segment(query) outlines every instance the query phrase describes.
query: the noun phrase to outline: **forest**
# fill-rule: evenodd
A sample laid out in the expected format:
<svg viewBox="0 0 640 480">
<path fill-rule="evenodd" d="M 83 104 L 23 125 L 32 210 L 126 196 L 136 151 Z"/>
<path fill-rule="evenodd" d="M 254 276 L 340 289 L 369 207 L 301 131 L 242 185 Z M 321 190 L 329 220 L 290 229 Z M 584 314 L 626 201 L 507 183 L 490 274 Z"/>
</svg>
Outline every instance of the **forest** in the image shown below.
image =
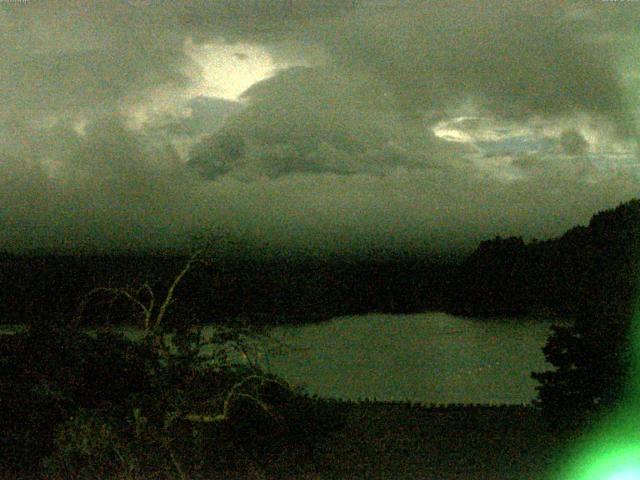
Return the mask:
<svg viewBox="0 0 640 480">
<path fill-rule="evenodd" d="M 448 310 L 461 314 L 522 316 L 541 312 L 571 319 L 598 305 L 606 305 L 609 311 L 630 315 L 636 288 L 640 234 L 640 201 L 635 199 L 611 209 L 599 212 L 592 217 L 588 225 L 574 227 L 559 237 L 544 241 L 534 240 L 526 244 L 520 237 L 498 238 L 482 242 L 474 252 L 455 267 L 454 281 L 447 293 Z"/>
<path fill-rule="evenodd" d="M 190 272 L 176 291 L 177 306 L 188 306 L 189 314 L 204 324 L 242 316 L 257 324 L 274 323 L 301 323 L 326 319 L 336 316 L 371 312 L 408 313 L 438 310 L 460 315 L 521 317 L 531 315 L 571 318 L 599 303 L 623 314 L 631 307 L 635 286 L 640 235 L 640 200 L 636 199 L 594 215 L 587 226 L 576 226 L 557 238 L 525 242 L 521 237 L 497 238 L 484 241 L 471 253 L 461 258 L 454 256 L 443 259 L 434 255 L 383 251 L 315 257 L 299 255 L 289 256 L 284 252 L 270 256 L 258 255 L 253 251 L 232 254 L 214 249 L 215 259 Z M 69 255 L 46 253 L 25 255 L 6 253 L 0 255 L 0 316 L 6 324 L 21 324 L 27 319 L 73 314 L 83 296 L 97 286 L 130 287 L 147 282 L 161 289 L 166 287 L 187 257 L 183 252 L 120 252 Z M 113 305 L 108 309 L 96 298 L 93 323 L 126 323 L 129 305 Z"/>
</svg>

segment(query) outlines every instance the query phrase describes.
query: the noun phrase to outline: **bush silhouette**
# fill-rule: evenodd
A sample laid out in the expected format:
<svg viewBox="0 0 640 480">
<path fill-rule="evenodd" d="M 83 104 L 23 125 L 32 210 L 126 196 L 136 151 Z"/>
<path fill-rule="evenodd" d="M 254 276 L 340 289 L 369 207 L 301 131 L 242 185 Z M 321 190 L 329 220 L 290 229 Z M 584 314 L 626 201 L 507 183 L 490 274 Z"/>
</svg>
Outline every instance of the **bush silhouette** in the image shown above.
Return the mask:
<svg viewBox="0 0 640 480">
<path fill-rule="evenodd" d="M 264 373 L 254 361 L 240 363 L 231 361 L 232 353 L 251 355 L 261 338 L 260 332 L 242 324 L 216 325 L 208 338 L 202 326 L 170 317 L 173 291 L 195 262 L 195 255 L 175 278 L 164 297 L 156 298 L 150 287 L 134 290 L 100 289 L 114 295 L 128 297 L 137 307 L 142 338 L 133 339 L 108 328 L 93 332 L 83 327 L 82 317 L 35 322 L 22 333 L 0 336 L 0 449 L 3 453 L 1 469 L 18 475 L 45 471 L 54 478 L 105 478 L 121 476 L 128 478 L 205 478 L 212 473 L 244 468 L 264 468 L 278 458 L 295 454 L 331 431 L 338 424 L 325 419 L 316 402 L 277 377 Z M 145 297 L 135 296 L 142 291 Z"/>
</svg>

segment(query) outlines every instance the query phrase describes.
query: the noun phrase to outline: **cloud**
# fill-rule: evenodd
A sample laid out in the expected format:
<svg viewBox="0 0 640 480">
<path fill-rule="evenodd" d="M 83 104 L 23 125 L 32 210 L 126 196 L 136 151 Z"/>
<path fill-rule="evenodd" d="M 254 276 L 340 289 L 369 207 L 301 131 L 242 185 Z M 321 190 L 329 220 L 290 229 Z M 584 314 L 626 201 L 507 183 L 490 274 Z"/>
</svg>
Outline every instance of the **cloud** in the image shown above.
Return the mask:
<svg viewBox="0 0 640 480">
<path fill-rule="evenodd" d="M 224 127 L 196 146 L 191 152 L 190 163 L 210 179 L 229 172 L 236 172 L 245 176 L 258 175 L 276 177 L 292 173 L 332 173 L 343 174 L 366 173 L 384 175 L 397 169 L 432 168 L 445 165 L 445 153 L 462 152 L 465 147 L 450 144 L 433 136 L 427 123 L 405 118 L 396 108 L 385 85 L 371 76 L 327 67 L 297 67 L 281 71 L 273 77 L 256 84 L 242 95 L 246 102 L 245 108 L 229 118 Z"/>
<path fill-rule="evenodd" d="M 405 2 L 400 6 L 394 2 L 376 8 L 362 9 L 348 18 L 327 40 L 336 62 L 347 67 L 374 73 L 390 85 L 403 109 L 414 114 L 435 109 L 445 110 L 470 98 L 489 111 L 509 118 L 525 118 L 532 115 L 559 116 L 584 111 L 615 123 L 620 135 L 635 135 L 635 130 L 617 70 L 615 46 L 610 42 L 601 41 L 602 28 L 569 15 L 563 4 L 552 2 L 497 2 L 491 1 L 469 2 L 458 0 L 454 1 Z M 618 23 L 612 19 L 608 26 L 612 30 L 618 28 Z M 600 12 L 606 18 L 610 12 Z"/>
<path fill-rule="evenodd" d="M 247 42 L 266 46 L 272 54 L 286 61 L 308 63 L 326 62 L 353 77 L 366 74 L 385 86 L 402 112 L 413 115 L 434 114 L 454 107 L 470 98 L 495 114 L 520 118 L 535 115 L 568 115 L 581 110 L 613 122 L 623 137 L 636 133 L 618 73 L 617 54 L 633 33 L 630 18 L 640 18 L 637 6 L 626 3 L 625 8 L 543 2 L 512 3 L 496 2 L 436 1 L 378 2 L 346 0 L 274 0 L 262 2 L 243 0 L 148 2 L 61 0 L 55 3 L 2 4 L 0 66 L 5 73 L 0 81 L 0 100 L 22 114 L 81 109 L 110 111 L 157 93 L 157 89 L 185 89 L 200 67 L 185 53 L 184 42 L 191 37 L 198 41 Z"/>
<path fill-rule="evenodd" d="M 624 140 L 634 134 L 636 101 L 628 89 L 638 76 L 631 47 L 617 48 L 637 34 L 625 15 L 637 18 L 637 8 L 626 1 L 624 10 L 584 4 L 539 2 L 469 2 L 225 1 L 131 2 L 126 1 L 6 2 L 0 6 L 0 99 L 5 107 L 0 114 L 0 248 L 54 247 L 58 248 L 174 245 L 191 232 L 222 228 L 232 237 L 310 252 L 384 245 L 432 249 L 472 247 L 476 241 L 496 234 L 547 237 L 588 219 L 593 212 L 637 195 L 637 177 L 596 167 L 610 160 L 611 137 L 623 137 L 620 157 L 630 157 Z M 189 36 L 196 42 L 249 42 L 273 56 L 273 66 L 288 67 L 248 89 L 240 102 L 192 97 L 201 67 L 184 50 Z M 484 154 L 470 142 L 449 142 L 433 134 L 433 127 L 464 115 L 488 119 L 474 126 L 459 125 L 459 131 L 486 143 Z M 551 146 L 531 143 L 541 138 L 553 139 Z M 182 163 L 187 151 L 191 168 Z M 481 137 L 498 133 L 501 139 Z M 495 125 L 508 125 L 499 133 Z"/>
<path fill-rule="evenodd" d="M 194 181 L 175 152 L 149 146 L 116 117 L 108 117 L 88 125 L 85 134 L 80 134 L 63 123 L 41 132 L 20 131 L 27 145 L 35 146 L 36 155 L 31 159 L 26 151 L 11 153 L 9 147 L 0 153 L 3 174 L 0 183 L 0 222 L 2 226 L 0 244 L 12 248 L 46 247 L 63 249 L 69 246 L 91 245 L 95 247 L 162 244 L 179 237 L 192 227 L 189 207 Z"/>
<path fill-rule="evenodd" d="M 78 108 L 114 107 L 113 103 L 150 92 L 157 88 L 183 88 L 189 85 L 198 67 L 185 52 L 184 43 L 189 38 L 202 42 L 227 41 L 272 42 L 292 32 L 300 32 L 309 24 L 330 20 L 355 7 L 353 0 L 272 0 L 264 2 L 249 0 L 179 0 L 169 2 L 140 2 L 120 0 L 60 0 L 55 2 L 4 2 L 0 7 L 0 67 L 4 73 L 0 82 L 0 100 L 20 110 L 39 111 Z"/>
<path fill-rule="evenodd" d="M 560 142 L 563 152 L 569 155 L 583 155 L 588 152 L 589 144 L 582 134 L 575 130 L 565 130 L 560 137 Z"/>
<path fill-rule="evenodd" d="M 183 52 L 184 36 L 167 27 L 167 23 L 153 24 L 158 17 L 122 2 L 77 2 L 63 0 L 55 3 L 45 2 L 3 3 L 5 14 L 0 20 L 3 32 L 0 50 L 0 66 L 5 73 L 0 81 L 0 100 L 11 108 L 28 117 L 50 113 L 82 110 L 95 111 L 113 111 L 121 106 L 117 103 L 158 88 L 182 87 L 190 81 L 184 70 L 193 66 Z"/>
<path fill-rule="evenodd" d="M 246 152 L 246 142 L 243 136 L 235 132 L 224 131 L 208 137 L 193 147 L 189 155 L 189 165 L 194 168 L 203 176 L 211 179 L 227 173 L 237 166 Z"/>
<path fill-rule="evenodd" d="M 296 29 L 298 24 L 312 22 L 314 17 L 328 18 L 346 8 L 343 2 L 289 1 L 256 2 L 250 1 L 203 1 L 179 0 L 172 2 L 129 2 L 122 0 L 60 0 L 55 2 L 5 2 L 0 7 L 0 69 L 4 72 L 0 80 L 0 101 L 24 117 L 81 110 L 86 113 L 120 111 L 130 105 L 162 92 L 173 90 L 175 95 L 191 86 L 200 68 L 185 51 L 184 44 L 190 37 L 208 42 L 239 39 L 244 37 L 261 40 L 263 28 L 273 33 L 283 24 Z"/>
<path fill-rule="evenodd" d="M 175 108 L 152 115 L 145 115 L 144 120 L 138 129 L 147 139 L 157 145 L 170 145 L 177 150 L 182 160 L 187 158 L 189 150 L 197 143 L 222 127 L 228 117 L 238 112 L 241 108 L 240 103 L 213 97 L 198 96 L 184 101 L 175 101 Z"/>
<path fill-rule="evenodd" d="M 587 8 L 550 2 L 523 3 L 411 1 L 407 2 L 363 2 L 315 26 L 305 24 L 306 40 L 325 47 L 326 61 L 320 66 L 290 68 L 249 88 L 243 96 L 247 107 L 230 118 L 225 127 L 193 150 L 192 160 L 209 179 L 233 172 L 249 179 L 261 175 L 272 177 L 301 172 L 351 174 L 358 173 L 387 174 L 398 169 L 440 168 L 467 156 L 470 145 L 453 145 L 433 137 L 429 128 L 465 109 L 488 119 L 507 119 L 512 126 L 508 142 L 475 142 L 476 147 L 493 155 L 522 151 L 548 150 L 558 143 L 555 138 L 536 135 L 514 136 L 513 130 L 529 130 L 542 121 L 571 126 L 574 117 L 586 118 L 613 137 L 628 139 L 637 135 L 634 113 L 620 75 L 614 40 L 602 40 L 603 33 L 628 31 L 616 12 L 598 11 L 608 19 L 606 30 L 592 21 L 594 12 Z M 227 156 L 214 146 L 230 136 L 243 139 L 243 155 Z M 580 145 L 577 131 L 573 137 L 563 136 L 564 154 L 585 154 L 586 145 Z"/>
<path fill-rule="evenodd" d="M 255 41 L 263 43 L 283 40 L 292 37 L 299 37 L 299 33 L 308 29 L 315 29 L 318 23 L 330 22 L 352 11 L 362 2 L 358 0 L 273 0 L 258 2 L 251 0 L 194 0 L 178 2 L 174 7 L 181 24 L 191 32 L 198 32 L 208 39 L 213 34 L 224 38 L 229 41 Z"/>
<path fill-rule="evenodd" d="M 179 160 L 174 151 L 159 148 L 141 132 L 130 129 L 120 117 L 109 116 L 86 125 L 83 135 L 64 122 L 40 131 L 15 131 L 30 136 L 35 156 L 30 158 L 28 143 L 20 140 L 0 150 L 0 249 L 51 248 L 58 249 L 179 246 L 194 232 L 223 232 L 229 238 L 241 239 L 257 248 L 284 249 L 316 254 L 333 250 L 350 251 L 378 246 L 435 251 L 473 247 L 478 240 L 498 234 L 544 237 L 557 234 L 579 222 L 586 222 L 593 212 L 633 197 L 637 191 L 637 178 L 629 175 L 579 171 L 579 161 L 555 162 L 552 157 L 537 158 L 539 168 L 523 168 L 521 178 L 512 181 L 497 175 L 501 169 L 479 169 L 467 162 L 446 162 L 446 168 L 399 170 L 383 175 L 370 171 L 357 162 L 348 176 L 343 173 L 345 162 L 354 161 L 352 155 L 345 155 L 344 161 L 337 157 L 340 171 L 311 175 L 308 170 L 294 171 L 288 166 L 286 175 L 256 175 L 249 183 L 239 175 L 222 175 L 214 182 L 201 180 Z M 263 145 L 262 156 L 286 158 L 293 152 L 281 144 Z M 322 143 L 314 151 L 336 161 L 336 147 Z M 380 150 L 381 163 L 386 166 L 399 147 Z"/>
</svg>

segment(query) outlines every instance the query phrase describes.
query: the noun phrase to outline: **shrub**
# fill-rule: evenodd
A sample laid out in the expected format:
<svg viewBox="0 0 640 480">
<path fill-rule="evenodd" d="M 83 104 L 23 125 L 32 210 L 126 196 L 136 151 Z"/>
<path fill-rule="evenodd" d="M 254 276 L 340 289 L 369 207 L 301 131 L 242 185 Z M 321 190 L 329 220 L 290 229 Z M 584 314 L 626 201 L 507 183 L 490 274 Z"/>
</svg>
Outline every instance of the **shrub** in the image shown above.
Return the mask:
<svg viewBox="0 0 640 480">
<path fill-rule="evenodd" d="M 150 288 L 145 288 L 146 303 L 130 291 L 103 289 L 115 295 L 123 295 L 141 308 L 142 339 L 134 340 L 109 329 L 93 333 L 82 327 L 81 316 L 69 321 L 39 322 L 21 333 L 0 338 L 0 448 L 3 452 L 4 469 L 23 473 L 41 467 L 55 478 L 209 478 L 213 473 L 246 468 L 262 468 L 283 458 L 298 455 L 304 445 L 308 453 L 312 445 L 338 425 L 320 412 L 316 402 L 273 375 L 265 374 L 250 357 L 261 334 L 245 324 L 218 326 L 208 338 L 202 327 L 187 322 L 165 321 L 174 288 L 190 268 L 188 264 L 177 276 L 162 302 L 157 303 Z M 234 353 L 250 360 L 244 363 L 232 362 Z"/>
</svg>

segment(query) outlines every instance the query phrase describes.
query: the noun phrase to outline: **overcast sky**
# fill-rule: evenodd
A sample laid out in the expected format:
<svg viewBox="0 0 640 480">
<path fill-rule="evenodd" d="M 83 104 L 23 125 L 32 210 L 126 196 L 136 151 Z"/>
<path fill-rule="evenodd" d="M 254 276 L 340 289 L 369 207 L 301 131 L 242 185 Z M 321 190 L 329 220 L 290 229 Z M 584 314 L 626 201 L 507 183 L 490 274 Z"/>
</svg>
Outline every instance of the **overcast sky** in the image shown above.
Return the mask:
<svg viewBox="0 0 640 480">
<path fill-rule="evenodd" d="M 65 249 L 171 245 L 202 229 L 281 249 L 340 251 L 377 247 L 441 250 L 473 247 L 478 240 L 496 235 L 547 238 L 588 220 L 593 213 L 637 196 L 640 177 L 638 134 L 640 120 L 640 2 L 347 0 L 81 0 L 25 0 L 0 4 L 0 249 L 48 248 Z"/>
</svg>

